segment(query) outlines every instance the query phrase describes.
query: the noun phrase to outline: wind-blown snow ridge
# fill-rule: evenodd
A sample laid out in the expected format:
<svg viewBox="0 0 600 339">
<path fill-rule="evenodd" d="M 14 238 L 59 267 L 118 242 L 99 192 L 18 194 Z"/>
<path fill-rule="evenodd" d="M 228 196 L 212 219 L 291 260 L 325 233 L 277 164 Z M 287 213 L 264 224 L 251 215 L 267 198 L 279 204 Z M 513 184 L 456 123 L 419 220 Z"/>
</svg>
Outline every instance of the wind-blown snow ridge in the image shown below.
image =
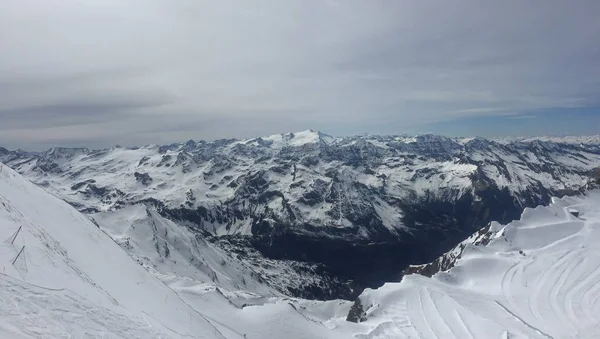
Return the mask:
<svg viewBox="0 0 600 339">
<path fill-rule="evenodd" d="M 418 275 L 405 276 L 401 283 L 387 284 L 376 290 L 366 290 L 360 297 L 363 310 L 362 317 L 372 330 L 360 338 L 597 338 L 600 332 L 600 192 L 594 192 L 583 198 L 555 199 L 551 206 L 525 210 L 521 219 L 496 230 L 489 230 L 489 244 L 468 245 L 463 249 L 456 266 L 446 272 L 441 272 L 430 278 Z"/>
</svg>

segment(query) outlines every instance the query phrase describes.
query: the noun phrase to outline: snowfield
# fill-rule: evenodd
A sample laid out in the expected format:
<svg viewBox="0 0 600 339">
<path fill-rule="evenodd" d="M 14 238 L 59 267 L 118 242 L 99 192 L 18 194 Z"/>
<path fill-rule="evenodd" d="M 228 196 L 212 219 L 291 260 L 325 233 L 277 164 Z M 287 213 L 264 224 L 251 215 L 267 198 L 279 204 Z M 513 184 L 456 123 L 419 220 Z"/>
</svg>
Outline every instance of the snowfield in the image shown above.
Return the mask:
<svg viewBox="0 0 600 339">
<path fill-rule="evenodd" d="M 0 174 L 0 327 L 0 338 L 283 338 L 289 339 L 310 338 L 461 338 L 600 338 L 600 192 L 592 192 L 583 197 L 554 199 L 551 206 L 525 210 L 521 219 L 504 226 L 492 224 L 486 243 L 470 244 L 458 251 L 460 258 L 451 270 L 438 273 L 431 278 L 418 275 L 405 276 L 401 283 L 389 283 L 378 289 L 363 292 L 356 303 L 338 300 L 324 302 L 288 298 L 277 294 L 250 277 L 251 273 L 217 265 L 222 259 L 233 265 L 220 250 L 205 244 L 197 250 L 205 254 L 201 272 L 194 270 L 186 271 L 185 256 L 172 258 L 172 262 L 152 262 L 158 258 L 142 258 L 146 242 L 133 243 L 131 255 L 141 255 L 134 260 L 98 226 L 66 203 L 51 195 L 3 165 Z M 131 237 L 132 241 L 154 236 L 141 229 L 160 219 L 150 217 L 139 207 L 131 207 L 119 215 L 95 215 L 103 226 L 124 218 L 135 221 L 137 230 L 121 228 L 118 224 L 107 230 L 113 238 Z M 360 323 L 347 322 L 346 318 L 352 308 Z M 169 241 L 189 238 L 174 234 Z M 166 227 L 157 223 L 158 234 Z M 183 246 L 174 256 L 183 253 Z M 239 281 L 247 281 L 247 287 Z"/>
<path fill-rule="evenodd" d="M 484 246 L 466 246 L 454 268 L 437 274 L 432 278 L 416 275 L 405 276 L 401 283 L 387 284 L 378 290 L 366 290 L 360 298 L 365 310 L 363 316 L 372 327 L 369 333 L 361 338 L 599 338 L 600 331 L 600 192 L 594 192 L 583 198 L 555 199 L 551 206 L 525 210 L 520 221 L 516 221 L 504 227 L 492 227 L 490 243 Z"/>
<path fill-rule="evenodd" d="M 225 338 L 203 316 L 183 301 L 175 292 L 133 260 L 118 245 L 87 218 L 66 203 L 52 196 L 3 165 L 0 180 L 0 239 L 5 240 L 0 247 L 0 262 L 2 266 L 0 297 L 0 333 L 8 338 L 19 337 L 36 337 L 57 338 L 64 337 L 151 338 L 168 337 Z M 23 247 L 21 255 L 14 261 Z"/>
</svg>

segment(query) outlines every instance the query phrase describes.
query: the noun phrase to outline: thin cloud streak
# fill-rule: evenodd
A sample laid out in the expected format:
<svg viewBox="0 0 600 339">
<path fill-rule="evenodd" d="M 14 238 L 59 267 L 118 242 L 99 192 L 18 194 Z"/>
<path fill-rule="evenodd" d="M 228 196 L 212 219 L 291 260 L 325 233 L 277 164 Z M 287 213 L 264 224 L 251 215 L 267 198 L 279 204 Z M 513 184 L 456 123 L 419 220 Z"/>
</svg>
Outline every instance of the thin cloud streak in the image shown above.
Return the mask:
<svg viewBox="0 0 600 339">
<path fill-rule="evenodd" d="M 529 119 L 533 119 L 538 118 L 537 116 L 533 115 L 521 115 L 517 116 L 512 116 L 506 117 L 506 119 L 511 120 Z"/>
</svg>

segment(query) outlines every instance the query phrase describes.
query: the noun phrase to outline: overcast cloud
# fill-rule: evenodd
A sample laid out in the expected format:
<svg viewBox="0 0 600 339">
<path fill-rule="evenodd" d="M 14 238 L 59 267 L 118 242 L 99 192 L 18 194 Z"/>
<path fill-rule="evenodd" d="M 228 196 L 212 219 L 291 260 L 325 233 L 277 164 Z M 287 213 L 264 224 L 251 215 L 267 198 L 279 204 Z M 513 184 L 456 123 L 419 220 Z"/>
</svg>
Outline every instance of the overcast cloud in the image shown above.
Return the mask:
<svg viewBox="0 0 600 339">
<path fill-rule="evenodd" d="M 255 136 L 312 128 L 338 135 L 361 133 L 409 133 L 426 131 L 433 124 L 485 116 L 531 117 L 533 112 L 557 109 L 600 106 L 600 0 L 400 1 L 275 0 L 271 1 L 215 0 L 4 0 L 0 2 L 0 146 L 43 149 L 55 145 L 103 147 L 118 144 L 130 145 L 200 139 Z"/>
</svg>

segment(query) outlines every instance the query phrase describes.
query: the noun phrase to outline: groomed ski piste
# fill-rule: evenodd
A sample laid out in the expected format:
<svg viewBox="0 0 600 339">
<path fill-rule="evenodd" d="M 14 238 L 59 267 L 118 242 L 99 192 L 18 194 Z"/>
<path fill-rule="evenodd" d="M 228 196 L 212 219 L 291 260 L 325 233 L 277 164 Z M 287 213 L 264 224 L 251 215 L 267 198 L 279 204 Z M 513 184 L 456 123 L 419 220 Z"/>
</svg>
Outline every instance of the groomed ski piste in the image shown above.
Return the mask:
<svg viewBox="0 0 600 339">
<path fill-rule="evenodd" d="M 69 205 L 39 188 L 3 165 L 0 178 L 0 338 L 287 338 L 333 338 L 596 338 L 600 337 L 600 192 L 592 192 L 584 197 L 555 199 L 550 206 L 524 210 L 521 220 L 505 225 L 492 224 L 487 245 L 466 245 L 455 267 L 431 278 L 415 275 L 405 276 L 401 283 L 389 283 L 378 289 L 365 291 L 360 297 L 362 322 L 354 324 L 345 320 L 353 302 L 339 300 L 324 302 L 263 295 L 242 290 L 228 290 L 217 285 L 149 270 L 134 260 L 100 228 Z"/>
</svg>

